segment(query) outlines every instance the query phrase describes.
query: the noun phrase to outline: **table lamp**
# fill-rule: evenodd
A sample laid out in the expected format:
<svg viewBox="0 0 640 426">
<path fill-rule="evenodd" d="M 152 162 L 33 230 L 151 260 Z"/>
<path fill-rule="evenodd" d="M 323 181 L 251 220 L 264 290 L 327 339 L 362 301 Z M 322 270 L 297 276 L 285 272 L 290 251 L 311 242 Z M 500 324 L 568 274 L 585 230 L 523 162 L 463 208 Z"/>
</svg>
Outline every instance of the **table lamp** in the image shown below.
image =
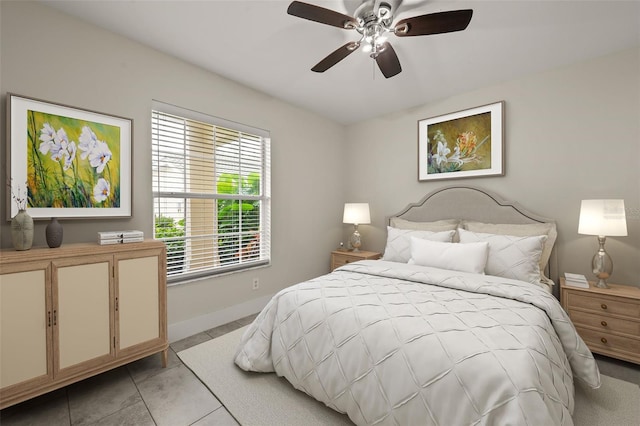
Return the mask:
<svg viewBox="0 0 640 426">
<path fill-rule="evenodd" d="M 627 236 L 627 229 L 624 204 L 624 200 L 618 199 L 604 199 L 600 200 L 582 200 L 580 212 L 578 233 L 586 235 L 598 235 L 599 249 L 592 259 L 592 270 L 594 274 L 598 279 L 596 286 L 602 288 L 609 288 L 606 282 L 613 270 L 613 263 L 611 258 L 604 248 L 607 236 Z"/>
<path fill-rule="evenodd" d="M 354 225 L 354 231 L 350 238 L 350 244 L 354 252 L 359 252 L 359 248 L 361 247 L 361 240 L 358 228 L 359 224 L 370 224 L 370 212 L 368 203 L 345 203 L 343 217 L 343 223 L 352 224 Z"/>
</svg>

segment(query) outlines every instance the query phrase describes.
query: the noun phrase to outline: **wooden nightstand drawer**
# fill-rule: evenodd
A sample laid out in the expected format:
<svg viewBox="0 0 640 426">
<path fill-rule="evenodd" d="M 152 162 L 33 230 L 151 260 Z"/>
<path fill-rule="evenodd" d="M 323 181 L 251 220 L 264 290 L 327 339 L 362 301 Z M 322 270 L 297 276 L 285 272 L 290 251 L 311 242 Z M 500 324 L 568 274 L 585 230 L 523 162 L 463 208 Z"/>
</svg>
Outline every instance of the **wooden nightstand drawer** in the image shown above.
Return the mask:
<svg viewBox="0 0 640 426">
<path fill-rule="evenodd" d="M 363 260 L 375 260 L 380 258 L 381 254 L 376 252 L 364 251 L 355 252 L 341 251 L 333 251 L 331 254 L 331 269 L 332 271 L 337 268 L 344 265 L 355 262 Z"/>
<path fill-rule="evenodd" d="M 589 313 L 577 310 L 570 310 L 570 317 L 573 323 L 577 326 L 584 326 L 596 329 L 600 329 L 604 332 L 609 332 L 622 333 L 640 337 L 640 322 L 632 321 L 609 316 L 604 314 Z"/>
<path fill-rule="evenodd" d="M 576 329 L 585 342 L 593 351 L 598 352 L 598 349 L 604 349 L 612 352 L 623 351 L 636 356 L 640 351 L 640 340 L 615 335 L 605 332 L 601 332 L 577 326 Z"/>
<path fill-rule="evenodd" d="M 361 260 L 363 259 L 359 258 L 341 254 L 339 255 L 335 255 L 333 261 L 333 265 L 334 269 L 338 267 L 343 266 L 346 264 Z"/>
<path fill-rule="evenodd" d="M 609 288 L 598 288 L 591 282 L 589 288 L 568 286 L 563 278 L 560 278 L 561 304 L 568 314 L 578 333 L 592 352 L 640 364 L 640 287 L 615 284 L 609 284 Z"/>
<path fill-rule="evenodd" d="M 591 310 L 589 311 L 600 312 L 613 315 L 619 315 L 633 318 L 640 319 L 640 303 L 631 301 L 628 302 L 617 299 L 583 293 L 569 292 L 568 296 L 567 305 L 569 310 L 576 309 Z"/>
</svg>

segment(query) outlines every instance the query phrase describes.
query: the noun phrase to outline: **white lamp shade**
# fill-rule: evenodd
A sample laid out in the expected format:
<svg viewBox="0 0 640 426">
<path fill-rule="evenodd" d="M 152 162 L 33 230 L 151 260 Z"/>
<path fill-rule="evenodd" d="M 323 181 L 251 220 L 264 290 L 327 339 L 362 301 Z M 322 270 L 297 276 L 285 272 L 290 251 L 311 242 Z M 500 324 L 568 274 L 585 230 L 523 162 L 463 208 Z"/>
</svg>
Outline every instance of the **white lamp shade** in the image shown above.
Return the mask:
<svg viewBox="0 0 640 426">
<path fill-rule="evenodd" d="M 627 236 L 627 228 L 624 203 L 624 200 L 618 199 L 606 199 L 604 200 L 582 200 L 581 204 L 578 234 L 605 236 Z"/>
<path fill-rule="evenodd" d="M 370 218 L 369 203 L 345 203 L 344 211 L 343 216 L 343 223 L 354 224 L 370 224 Z"/>
</svg>

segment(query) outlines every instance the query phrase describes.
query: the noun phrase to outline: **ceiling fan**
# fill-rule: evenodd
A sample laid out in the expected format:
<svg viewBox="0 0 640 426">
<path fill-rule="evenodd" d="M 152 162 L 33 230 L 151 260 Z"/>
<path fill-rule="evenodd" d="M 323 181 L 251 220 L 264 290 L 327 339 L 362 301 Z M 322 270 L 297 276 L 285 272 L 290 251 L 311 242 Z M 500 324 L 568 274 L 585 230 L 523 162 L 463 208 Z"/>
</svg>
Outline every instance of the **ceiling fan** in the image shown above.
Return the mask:
<svg viewBox="0 0 640 426">
<path fill-rule="evenodd" d="M 387 35 L 392 34 L 401 37 L 428 35 L 459 31 L 466 29 L 474 12 L 470 9 L 439 12 L 402 19 L 392 26 L 393 16 L 392 3 L 378 0 L 366 0 L 356 11 L 353 17 L 329 9 L 298 1 L 294 1 L 289 5 L 287 13 L 293 16 L 348 30 L 355 30 L 361 35 L 360 40 L 349 42 L 335 50 L 313 67 L 312 72 L 324 72 L 356 50 L 361 46 L 376 62 L 381 71 L 386 78 L 393 77 L 402 71 L 398 57 L 391 45 L 387 40 Z"/>
</svg>

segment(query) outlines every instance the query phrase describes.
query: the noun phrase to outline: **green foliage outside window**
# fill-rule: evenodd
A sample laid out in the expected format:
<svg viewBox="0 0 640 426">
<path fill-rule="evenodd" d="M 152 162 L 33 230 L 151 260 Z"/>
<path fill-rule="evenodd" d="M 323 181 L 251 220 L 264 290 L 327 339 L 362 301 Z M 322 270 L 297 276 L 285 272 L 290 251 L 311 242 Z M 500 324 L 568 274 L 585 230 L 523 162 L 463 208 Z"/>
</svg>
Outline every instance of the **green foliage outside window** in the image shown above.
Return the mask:
<svg viewBox="0 0 640 426">
<path fill-rule="evenodd" d="M 155 221 L 155 238 L 164 240 L 167 247 L 167 271 L 168 275 L 182 271 L 184 267 L 185 249 L 185 242 L 183 238 L 185 234 L 185 221 L 182 219 L 176 222 L 173 218 L 164 216 L 156 216 Z"/>
<path fill-rule="evenodd" d="M 259 235 L 260 200 L 235 200 L 217 199 L 218 237 L 219 257 L 222 264 L 238 263 L 241 257 L 245 260 L 258 259 L 260 246 Z M 167 271 L 169 275 L 181 272 L 184 268 L 185 258 L 185 220 L 181 219 L 177 221 L 170 217 L 160 215 L 155 217 L 155 238 L 164 240 L 167 247 Z M 238 174 L 224 173 L 218 178 L 217 189 L 218 194 L 235 195 L 260 195 L 260 173 L 251 173 L 244 178 Z"/>
<path fill-rule="evenodd" d="M 218 244 L 223 250 L 220 254 L 221 264 L 237 263 L 242 256 L 243 260 L 253 259 L 259 257 L 259 228 L 260 202 L 249 200 L 218 200 L 217 204 L 218 212 L 218 229 L 219 233 Z M 260 195 L 260 173 L 251 173 L 242 178 L 239 174 L 225 173 L 220 175 L 217 185 L 217 194 L 242 195 Z M 237 237 L 242 232 L 241 239 Z"/>
</svg>

